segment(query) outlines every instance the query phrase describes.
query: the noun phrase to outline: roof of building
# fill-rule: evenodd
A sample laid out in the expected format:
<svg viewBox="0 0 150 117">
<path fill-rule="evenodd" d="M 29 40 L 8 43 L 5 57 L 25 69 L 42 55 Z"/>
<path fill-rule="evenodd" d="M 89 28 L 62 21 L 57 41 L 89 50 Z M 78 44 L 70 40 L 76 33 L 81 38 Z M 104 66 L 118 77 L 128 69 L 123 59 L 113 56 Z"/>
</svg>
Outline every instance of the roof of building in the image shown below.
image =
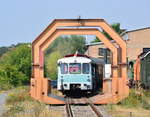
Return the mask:
<svg viewBox="0 0 150 117">
<path fill-rule="evenodd" d="M 146 28 L 141 28 L 133 30 L 127 31 L 126 32 L 126 33 L 131 32 L 133 32 L 143 30 L 150 29 L 150 27 L 144 27 Z"/>
<path fill-rule="evenodd" d="M 128 31 L 126 30 L 120 34 L 122 38 L 125 34 L 132 32 L 143 30 L 150 29 L 150 27 L 144 27 L 146 28 L 142 28 Z M 96 42 L 87 44 L 85 45 L 87 46 L 100 45 L 105 43 L 102 42 Z M 116 41 L 112 40 L 110 41 L 113 43 Z M 127 40 L 125 38 L 122 39 Z"/>
<path fill-rule="evenodd" d="M 103 45 L 105 43 L 101 42 L 93 42 L 95 43 L 90 43 L 86 44 L 86 46 L 90 46 L 97 45 L 101 45 L 102 44 Z M 117 42 L 114 40 L 109 41 L 112 43 L 113 43 Z"/>
</svg>

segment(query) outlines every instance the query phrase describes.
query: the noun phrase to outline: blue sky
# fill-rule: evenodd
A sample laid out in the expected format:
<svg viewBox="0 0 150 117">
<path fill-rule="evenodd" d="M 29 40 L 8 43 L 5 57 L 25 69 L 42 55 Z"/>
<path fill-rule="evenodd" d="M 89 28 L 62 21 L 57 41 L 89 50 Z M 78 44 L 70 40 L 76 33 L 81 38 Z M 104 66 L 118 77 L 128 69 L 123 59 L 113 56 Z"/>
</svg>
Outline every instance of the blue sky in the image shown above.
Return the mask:
<svg viewBox="0 0 150 117">
<path fill-rule="evenodd" d="M 66 18 L 77 18 L 80 14 L 82 18 L 101 18 L 105 19 L 108 23 L 112 23 L 117 22 L 121 23 L 121 28 L 127 29 L 130 30 L 147 27 L 150 27 L 150 0 L 1 0 L 0 3 L 0 46 L 7 46 L 21 42 L 32 42 L 45 28 L 53 19 Z"/>
</svg>

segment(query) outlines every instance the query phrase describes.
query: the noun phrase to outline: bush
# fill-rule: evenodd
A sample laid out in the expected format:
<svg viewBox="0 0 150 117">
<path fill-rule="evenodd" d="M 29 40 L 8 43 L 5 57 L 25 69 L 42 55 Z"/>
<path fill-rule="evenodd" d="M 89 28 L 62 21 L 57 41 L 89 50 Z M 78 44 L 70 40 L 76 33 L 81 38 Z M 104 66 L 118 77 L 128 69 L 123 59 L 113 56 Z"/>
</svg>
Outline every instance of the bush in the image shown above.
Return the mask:
<svg viewBox="0 0 150 117">
<path fill-rule="evenodd" d="M 133 108 L 141 107 L 145 109 L 149 109 L 148 110 L 150 109 L 150 104 L 148 103 L 150 94 L 150 92 L 146 91 L 143 90 L 139 91 L 135 89 L 131 89 L 128 97 L 119 103 L 119 105 L 126 107 Z"/>
<path fill-rule="evenodd" d="M 0 91 L 4 91 L 5 89 L 5 91 L 10 89 L 14 87 L 10 84 L 6 83 L 2 81 L 0 83 Z"/>
<path fill-rule="evenodd" d="M 129 107 L 131 108 L 132 107 L 137 107 L 141 104 L 142 98 L 141 96 L 137 95 L 136 91 L 133 89 L 131 90 L 130 91 L 129 96 L 118 104 L 121 104 L 122 106 Z"/>
<path fill-rule="evenodd" d="M 29 87 L 25 86 L 21 87 L 19 87 L 15 89 L 13 89 L 11 93 L 9 95 L 6 101 L 10 108 L 1 116 L 4 117 L 50 117 L 48 116 L 53 117 L 61 117 L 63 113 L 55 111 L 49 109 L 47 105 L 43 103 L 30 98 L 28 91 L 29 93 Z"/>
</svg>

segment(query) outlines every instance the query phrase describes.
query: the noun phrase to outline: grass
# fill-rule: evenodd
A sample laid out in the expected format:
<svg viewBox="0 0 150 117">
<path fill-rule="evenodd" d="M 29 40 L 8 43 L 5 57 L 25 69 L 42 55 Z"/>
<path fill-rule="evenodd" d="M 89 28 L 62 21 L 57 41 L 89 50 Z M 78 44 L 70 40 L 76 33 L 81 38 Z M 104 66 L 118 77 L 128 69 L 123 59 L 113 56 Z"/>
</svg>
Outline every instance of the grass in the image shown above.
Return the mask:
<svg viewBox="0 0 150 117">
<path fill-rule="evenodd" d="M 140 108 L 128 108 L 118 105 L 113 105 L 113 110 L 112 110 L 107 111 L 114 117 L 149 117 L 150 113 L 150 111 L 139 107 Z"/>
<path fill-rule="evenodd" d="M 61 117 L 62 115 L 62 113 L 58 111 L 50 110 L 48 109 L 48 105 L 45 104 L 41 102 L 39 102 L 33 99 L 29 96 L 29 87 L 27 86 L 22 86 L 24 87 L 19 87 L 14 89 L 10 92 L 6 101 L 8 109 L 2 116 L 3 117 Z M 128 98 L 125 99 L 119 103 L 115 105 L 113 104 L 106 105 L 106 107 L 109 113 L 114 117 L 149 117 L 150 113 L 150 92 L 148 91 L 143 91 L 145 90 L 138 91 L 134 89 L 132 89 L 131 91 L 130 89 L 130 94 Z M 52 93 L 61 96 L 62 94 L 55 89 L 52 89 Z"/>
<path fill-rule="evenodd" d="M 12 85 L 5 83 L 1 82 L 0 85 L 0 92 L 6 91 L 12 89 L 14 87 Z"/>
<path fill-rule="evenodd" d="M 25 101 L 29 100 L 27 101 L 32 101 L 31 96 L 30 98 L 28 91 L 29 93 L 29 87 L 27 86 L 21 86 L 23 87 L 19 87 L 15 89 L 13 89 L 8 95 L 8 99 L 7 97 L 6 104 L 8 105 L 12 105 L 19 102 Z"/>
<path fill-rule="evenodd" d="M 22 86 L 24 87 L 19 87 L 15 89 L 14 89 L 10 92 L 6 101 L 6 105 L 8 108 L 7 112 L 6 112 L 1 116 L 4 117 L 61 117 L 62 115 L 62 113 L 57 111 L 50 110 L 48 109 L 48 105 L 45 104 L 41 102 L 37 101 L 33 99 L 29 96 L 29 87 L 27 86 Z"/>
<path fill-rule="evenodd" d="M 131 89 L 128 97 L 118 104 L 124 107 L 131 108 L 136 108 L 140 107 L 145 109 L 150 110 L 150 101 L 149 103 L 150 97 L 150 92 L 148 91 L 141 90 L 139 91 L 135 89 Z"/>
<path fill-rule="evenodd" d="M 149 91 L 145 91 L 143 90 L 139 91 L 134 89 L 131 89 L 130 92 L 129 97 L 128 97 L 119 103 L 117 104 L 112 104 L 106 105 L 106 107 L 110 114 L 114 117 L 150 117 L 150 93 Z"/>
</svg>

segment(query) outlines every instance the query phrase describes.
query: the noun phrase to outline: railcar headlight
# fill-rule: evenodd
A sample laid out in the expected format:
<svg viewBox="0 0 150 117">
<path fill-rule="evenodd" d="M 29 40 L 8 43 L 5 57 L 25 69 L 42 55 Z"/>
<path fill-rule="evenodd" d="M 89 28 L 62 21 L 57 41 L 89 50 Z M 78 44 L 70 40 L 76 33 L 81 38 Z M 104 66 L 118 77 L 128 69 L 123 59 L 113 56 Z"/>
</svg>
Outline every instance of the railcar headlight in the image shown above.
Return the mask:
<svg viewBox="0 0 150 117">
<path fill-rule="evenodd" d="M 84 86 L 87 86 L 87 84 L 84 84 Z"/>
<path fill-rule="evenodd" d="M 64 84 L 64 87 L 67 87 L 67 84 Z"/>
<path fill-rule="evenodd" d="M 90 89 L 90 85 L 87 85 L 87 89 Z"/>
<path fill-rule="evenodd" d="M 87 79 L 88 82 L 90 82 L 90 79 Z"/>
</svg>

